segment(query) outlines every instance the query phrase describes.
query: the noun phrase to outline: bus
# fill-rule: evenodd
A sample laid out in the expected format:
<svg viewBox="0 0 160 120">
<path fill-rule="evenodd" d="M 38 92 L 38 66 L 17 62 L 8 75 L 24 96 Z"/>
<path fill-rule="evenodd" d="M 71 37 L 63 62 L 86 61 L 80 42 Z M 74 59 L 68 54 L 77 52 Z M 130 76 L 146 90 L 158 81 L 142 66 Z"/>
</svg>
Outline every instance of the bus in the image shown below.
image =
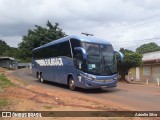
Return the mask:
<svg viewBox="0 0 160 120">
<path fill-rule="evenodd" d="M 32 59 L 32 70 L 33 76 L 35 76 L 40 82 L 49 81 L 68 85 L 71 90 L 75 90 L 77 87 L 86 89 L 107 88 L 116 87 L 117 85 L 117 76 L 118 78 L 117 70 L 117 66 L 116 53 L 113 48 L 111 43 L 107 40 L 94 37 L 84 36 L 66 36 L 66 37 L 56 40 L 36 48 L 32 51 L 33 56 Z M 120 53 L 121 59 L 123 59 L 123 55 L 124 54 Z"/>
</svg>

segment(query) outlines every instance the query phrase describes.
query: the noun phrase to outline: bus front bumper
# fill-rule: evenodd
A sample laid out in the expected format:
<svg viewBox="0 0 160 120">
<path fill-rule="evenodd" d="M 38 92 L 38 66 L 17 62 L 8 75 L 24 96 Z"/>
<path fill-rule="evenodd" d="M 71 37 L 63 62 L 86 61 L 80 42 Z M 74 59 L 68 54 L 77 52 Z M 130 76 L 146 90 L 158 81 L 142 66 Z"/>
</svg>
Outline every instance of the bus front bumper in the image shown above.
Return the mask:
<svg viewBox="0 0 160 120">
<path fill-rule="evenodd" d="M 111 79 L 113 80 L 108 80 L 94 81 L 86 80 L 83 86 L 83 88 L 89 89 L 102 88 L 110 88 L 118 86 L 117 85 L 117 79 Z"/>
</svg>

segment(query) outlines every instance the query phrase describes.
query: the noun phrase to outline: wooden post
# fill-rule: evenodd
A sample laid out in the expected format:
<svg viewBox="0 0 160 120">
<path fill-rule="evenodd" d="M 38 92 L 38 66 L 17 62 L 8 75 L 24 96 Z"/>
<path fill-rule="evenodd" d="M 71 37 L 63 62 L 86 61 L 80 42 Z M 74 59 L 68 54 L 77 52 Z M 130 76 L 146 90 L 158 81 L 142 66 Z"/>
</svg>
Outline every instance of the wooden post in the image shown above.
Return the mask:
<svg viewBox="0 0 160 120">
<path fill-rule="evenodd" d="M 148 79 L 147 77 L 146 83 L 148 86 Z"/>
<path fill-rule="evenodd" d="M 158 86 L 160 86 L 160 81 L 158 77 L 157 80 Z"/>
</svg>

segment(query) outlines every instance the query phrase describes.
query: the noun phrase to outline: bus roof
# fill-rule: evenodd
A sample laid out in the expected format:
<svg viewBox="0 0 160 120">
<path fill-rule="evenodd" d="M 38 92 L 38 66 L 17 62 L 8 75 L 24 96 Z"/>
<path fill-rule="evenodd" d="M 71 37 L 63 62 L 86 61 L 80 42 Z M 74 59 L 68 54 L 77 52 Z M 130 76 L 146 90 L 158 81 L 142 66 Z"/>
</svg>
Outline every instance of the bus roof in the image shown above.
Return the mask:
<svg viewBox="0 0 160 120">
<path fill-rule="evenodd" d="M 66 41 L 70 39 L 78 39 L 80 41 L 87 42 L 98 43 L 111 45 L 111 43 L 107 40 L 95 37 L 91 36 L 84 36 L 70 35 L 71 36 L 67 36 L 53 41 L 41 46 L 34 49 L 32 50 L 38 50 L 38 49 L 52 45 Z"/>
</svg>

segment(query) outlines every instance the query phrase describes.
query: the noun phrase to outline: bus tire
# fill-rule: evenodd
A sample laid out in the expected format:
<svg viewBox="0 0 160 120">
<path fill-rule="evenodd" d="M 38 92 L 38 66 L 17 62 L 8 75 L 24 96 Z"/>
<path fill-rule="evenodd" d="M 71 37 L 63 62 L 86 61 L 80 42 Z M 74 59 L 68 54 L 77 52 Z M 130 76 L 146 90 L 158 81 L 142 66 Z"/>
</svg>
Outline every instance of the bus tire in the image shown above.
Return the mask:
<svg viewBox="0 0 160 120">
<path fill-rule="evenodd" d="M 43 83 L 44 81 L 42 73 L 40 75 L 40 82 Z"/>
<path fill-rule="evenodd" d="M 40 77 L 41 77 L 39 72 L 38 74 L 37 72 L 37 78 L 40 82 Z"/>
<path fill-rule="evenodd" d="M 70 76 L 68 84 L 70 89 L 74 91 L 76 89 L 75 84 L 75 82 L 72 76 L 71 78 Z"/>
</svg>

